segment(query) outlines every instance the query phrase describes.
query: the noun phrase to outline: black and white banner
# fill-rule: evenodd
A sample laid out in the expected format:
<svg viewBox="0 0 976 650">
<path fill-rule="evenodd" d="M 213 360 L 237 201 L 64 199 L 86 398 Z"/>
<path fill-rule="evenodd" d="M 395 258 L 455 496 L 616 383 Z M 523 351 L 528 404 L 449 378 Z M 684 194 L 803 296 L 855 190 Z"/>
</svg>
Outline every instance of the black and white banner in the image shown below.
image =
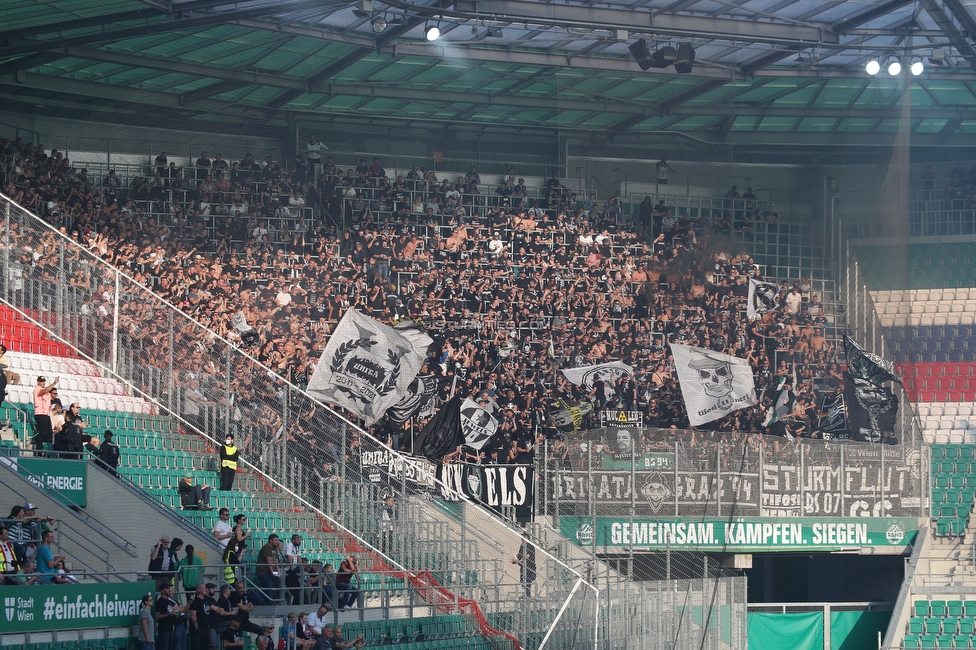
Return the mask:
<svg viewBox="0 0 976 650">
<path fill-rule="evenodd" d="M 754 405 L 757 401 L 752 369 L 745 360 L 703 348 L 675 344 L 671 344 L 679 383 L 691 426 L 697 426 L 723 417 L 731 412 Z"/>
<path fill-rule="evenodd" d="M 779 288 L 777 284 L 770 282 L 761 281 L 754 278 L 750 278 L 748 291 L 747 316 L 749 320 L 754 320 L 758 318 L 763 314 L 777 307 L 777 299 Z"/>
<path fill-rule="evenodd" d="M 533 504 L 533 467 L 528 465 L 478 465 L 463 463 L 447 463 L 438 466 L 437 471 L 442 483 L 441 496 L 448 501 L 460 501 L 462 496 L 498 511 L 505 507 L 514 507 L 517 522 L 531 521 Z"/>
<path fill-rule="evenodd" d="M 567 379 L 575 385 L 580 386 L 587 394 L 593 387 L 595 382 L 601 379 L 604 383 L 605 400 L 609 401 L 614 398 L 616 381 L 622 376 L 633 376 L 634 372 L 632 367 L 620 361 L 560 370 Z"/>
<path fill-rule="evenodd" d="M 495 433 L 498 427 L 498 422 L 489 412 L 470 399 L 466 399 L 461 405 L 460 413 L 461 429 L 464 439 L 464 444 L 477 450 L 481 449 L 484 445 Z"/>
<path fill-rule="evenodd" d="M 431 339 L 425 334 L 413 335 L 409 339 L 394 329 L 358 312 L 353 308 L 346 313 L 329 340 L 309 382 L 307 392 L 315 398 L 347 409 L 363 419 L 367 426 L 371 426 L 393 405 L 402 399 L 422 366 Z"/>
<path fill-rule="evenodd" d="M 405 480 L 408 484 L 426 489 L 434 489 L 436 474 L 436 465 L 425 458 L 406 456 L 383 446 L 367 451 L 362 451 L 359 456 L 362 476 L 367 482 L 379 484 L 398 484 Z"/>
<path fill-rule="evenodd" d="M 433 398 L 437 391 L 438 381 L 434 375 L 418 375 L 409 387 L 408 393 L 399 401 L 388 409 L 387 416 L 393 423 L 401 425 L 414 415 L 427 410 L 428 405 L 432 405 Z"/>
</svg>

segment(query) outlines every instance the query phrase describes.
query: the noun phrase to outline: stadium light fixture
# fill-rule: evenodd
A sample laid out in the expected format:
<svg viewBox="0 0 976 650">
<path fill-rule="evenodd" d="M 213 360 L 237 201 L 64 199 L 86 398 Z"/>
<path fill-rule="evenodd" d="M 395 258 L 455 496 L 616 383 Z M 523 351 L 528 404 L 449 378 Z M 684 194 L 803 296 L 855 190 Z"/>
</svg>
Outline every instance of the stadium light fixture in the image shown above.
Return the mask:
<svg viewBox="0 0 976 650">
<path fill-rule="evenodd" d="M 876 60 L 871 60 L 866 63 L 865 69 L 867 74 L 873 76 L 879 73 L 881 68 L 880 63 Z"/>
<path fill-rule="evenodd" d="M 427 25 L 424 32 L 426 40 L 430 42 L 436 41 L 440 37 L 441 33 L 438 25 Z"/>
<path fill-rule="evenodd" d="M 373 33 L 381 33 L 388 27 L 388 22 L 386 18 L 382 16 L 376 16 L 371 22 L 371 28 Z"/>
<path fill-rule="evenodd" d="M 910 70 L 913 76 L 918 76 L 922 74 L 924 70 L 924 65 L 921 60 L 917 60 L 911 64 Z"/>
<path fill-rule="evenodd" d="M 896 76 L 901 73 L 902 67 L 898 60 L 893 60 L 889 65 L 887 70 L 890 76 Z"/>
</svg>

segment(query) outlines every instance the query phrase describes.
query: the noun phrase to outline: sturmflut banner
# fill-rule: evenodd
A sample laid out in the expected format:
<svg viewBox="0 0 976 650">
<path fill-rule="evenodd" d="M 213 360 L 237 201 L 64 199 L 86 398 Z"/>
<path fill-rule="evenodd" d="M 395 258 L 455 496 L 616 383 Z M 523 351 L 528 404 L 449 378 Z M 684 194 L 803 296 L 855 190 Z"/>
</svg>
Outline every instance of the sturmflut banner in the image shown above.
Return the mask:
<svg viewBox="0 0 976 650">
<path fill-rule="evenodd" d="M 659 519 L 630 519 L 598 516 L 594 527 L 594 519 L 579 517 L 560 517 L 560 528 L 562 533 L 581 546 L 638 547 L 656 550 L 754 552 L 767 550 L 826 551 L 865 547 L 886 547 L 904 551 L 914 541 L 918 531 L 918 520 L 913 518 L 803 518 L 786 521 L 749 518 L 721 519 L 714 518 L 700 519 L 663 518 Z"/>
<path fill-rule="evenodd" d="M 757 401 L 752 370 L 745 360 L 703 348 L 675 344 L 671 344 L 679 383 L 691 426 L 696 426 L 719 419 L 736 410 L 753 406 Z"/>
</svg>

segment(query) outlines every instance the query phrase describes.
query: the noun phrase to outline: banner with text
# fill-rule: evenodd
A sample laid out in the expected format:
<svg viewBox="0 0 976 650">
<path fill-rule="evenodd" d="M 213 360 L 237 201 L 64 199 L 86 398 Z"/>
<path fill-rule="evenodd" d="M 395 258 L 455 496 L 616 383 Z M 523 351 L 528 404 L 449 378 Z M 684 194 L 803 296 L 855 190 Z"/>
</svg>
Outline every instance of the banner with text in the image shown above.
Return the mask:
<svg viewBox="0 0 976 650">
<path fill-rule="evenodd" d="M 390 484 L 399 483 L 405 480 L 409 484 L 422 488 L 429 489 L 434 488 L 436 465 L 425 458 L 407 456 L 396 453 L 391 449 L 368 440 L 364 440 L 362 449 L 359 454 L 360 470 L 364 480 L 368 482 L 380 484 Z"/>
<path fill-rule="evenodd" d="M 774 551 L 834 551 L 864 547 L 883 547 L 904 550 L 916 539 L 919 520 L 912 518 L 801 518 L 781 521 L 757 518 L 711 519 L 694 520 L 677 518 L 637 519 L 633 520 L 613 517 L 597 517 L 595 521 L 591 518 L 577 517 L 560 517 L 560 529 L 563 535 L 582 546 L 615 547 L 632 547 L 653 550 L 694 551 L 717 551 L 735 553 Z"/>
<path fill-rule="evenodd" d="M 737 516 L 786 517 L 924 517 L 926 469 L 922 449 L 908 445 L 885 445 L 845 442 L 804 441 L 794 444 L 783 438 L 739 435 L 735 441 L 705 431 L 685 438 L 665 430 L 650 429 L 632 430 L 611 428 L 584 433 L 579 442 L 572 441 L 560 461 L 540 465 L 540 507 L 545 514 L 587 516 L 632 513 L 636 517 L 676 516 L 681 517 Z"/>
<path fill-rule="evenodd" d="M 441 489 L 441 497 L 448 501 L 460 501 L 461 495 L 500 512 L 503 507 L 514 507 L 516 521 L 523 522 L 531 521 L 533 501 L 533 467 L 526 465 L 478 465 L 463 463 L 449 463 L 438 466 L 437 475 L 445 485 Z"/>
<path fill-rule="evenodd" d="M 151 582 L 128 583 L 53 585 L 31 586 L 7 586 L 2 589 L 4 608 L 3 613 L 4 633 L 27 632 L 100 627 L 125 627 L 137 625 L 141 599 L 144 595 L 155 592 L 155 585 Z"/>
<path fill-rule="evenodd" d="M 69 460 L 38 458 L 18 458 L 13 461 L 17 463 L 17 472 L 40 488 L 52 493 L 57 499 L 59 495 L 70 505 L 83 507 L 87 506 L 87 462 L 80 460 Z"/>
</svg>

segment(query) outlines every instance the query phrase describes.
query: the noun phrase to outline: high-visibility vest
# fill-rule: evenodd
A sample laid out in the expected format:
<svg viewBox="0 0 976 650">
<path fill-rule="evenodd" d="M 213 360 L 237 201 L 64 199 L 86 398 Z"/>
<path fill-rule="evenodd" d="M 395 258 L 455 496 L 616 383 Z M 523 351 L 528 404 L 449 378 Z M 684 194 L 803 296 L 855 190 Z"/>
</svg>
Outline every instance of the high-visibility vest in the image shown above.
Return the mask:
<svg viewBox="0 0 976 650">
<path fill-rule="evenodd" d="M 0 573 L 12 572 L 14 571 L 15 557 L 15 553 L 10 542 L 0 542 Z"/>
<path fill-rule="evenodd" d="M 224 445 L 222 449 L 221 458 L 221 468 L 229 468 L 236 471 L 237 467 L 237 463 L 236 459 L 238 451 L 237 446 L 232 446 Z"/>
</svg>

